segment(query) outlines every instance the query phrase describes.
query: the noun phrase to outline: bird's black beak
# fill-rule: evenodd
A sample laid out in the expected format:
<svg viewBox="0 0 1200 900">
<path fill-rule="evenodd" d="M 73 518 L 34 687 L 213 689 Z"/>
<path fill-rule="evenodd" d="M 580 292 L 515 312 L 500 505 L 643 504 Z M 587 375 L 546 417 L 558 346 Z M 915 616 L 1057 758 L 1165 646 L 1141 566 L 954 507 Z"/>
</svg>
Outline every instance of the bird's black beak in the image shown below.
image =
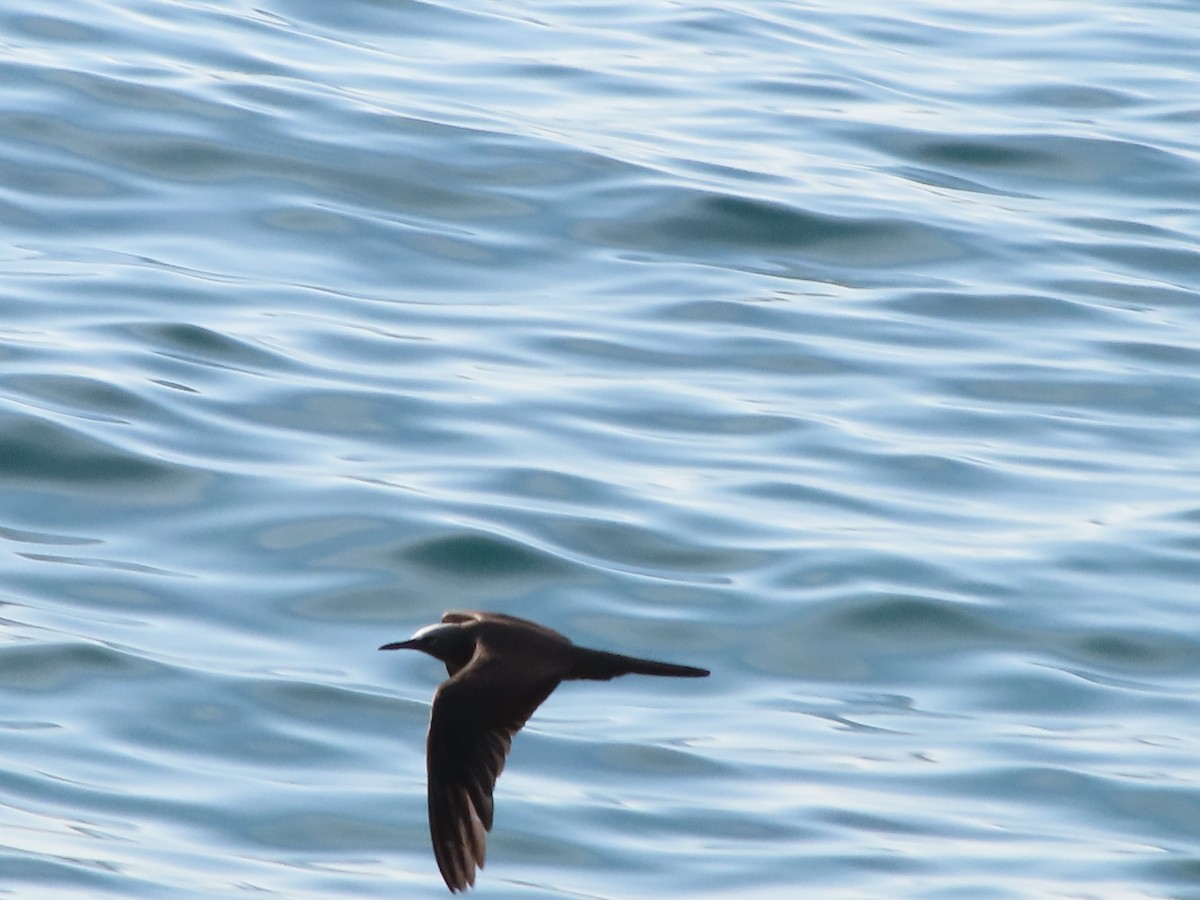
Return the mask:
<svg viewBox="0 0 1200 900">
<path fill-rule="evenodd" d="M 410 639 L 404 641 L 389 643 L 377 648 L 381 650 L 417 649 L 420 642 L 414 639 Z"/>
</svg>

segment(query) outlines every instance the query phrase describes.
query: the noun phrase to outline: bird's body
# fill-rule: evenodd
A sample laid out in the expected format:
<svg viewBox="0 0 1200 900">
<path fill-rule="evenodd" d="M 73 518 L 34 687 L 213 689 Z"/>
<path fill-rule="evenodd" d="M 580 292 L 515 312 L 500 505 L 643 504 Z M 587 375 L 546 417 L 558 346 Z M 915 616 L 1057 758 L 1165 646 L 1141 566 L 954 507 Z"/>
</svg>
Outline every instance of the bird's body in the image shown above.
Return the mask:
<svg viewBox="0 0 1200 900">
<path fill-rule="evenodd" d="M 447 612 L 439 623 L 419 629 L 409 640 L 385 645 L 379 649 L 418 649 L 444 662 L 451 677 L 440 685 L 434 697 L 427 742 L 428 801 L 431 836 L 439 868 L 450 891 L 464 890 L 474 883 L 475 869 L 484 865 L 487 832 L 493 827 L 493 786 L 503 767 L 514 735 L 555 688 L 564 680 L 609 680 L 620 675 L 633 674 L 701 678 L 710 674 L 707 670 L 578 647 L 561 634 L 536 623 L 503 614 L 480 612 Z"/>
</svg>

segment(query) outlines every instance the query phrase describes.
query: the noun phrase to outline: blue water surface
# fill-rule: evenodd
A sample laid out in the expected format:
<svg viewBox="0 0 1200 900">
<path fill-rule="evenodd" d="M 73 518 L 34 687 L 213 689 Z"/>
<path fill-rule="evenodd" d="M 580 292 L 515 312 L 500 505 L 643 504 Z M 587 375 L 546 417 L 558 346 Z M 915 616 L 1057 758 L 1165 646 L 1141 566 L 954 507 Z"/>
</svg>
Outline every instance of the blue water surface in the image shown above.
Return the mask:
<svg viewBox="0 0 1200 900">
<path fill-rule="evenodd" d="M 427 843 L 423 730 L 442 667 L 427 657 L 375 652 L 450 609 L 497 609 L 539 620 L 588 645 L 712 668 L 707 681 L 639 679 L 562 686 L 518 737 L 504 777 L 480 897 L 1200 898 L 1200 8 L 1189 2 L 640 3 L 159 0 L 17 0 L 0 13 L 0 895 L 23 898 L 446 897 Z"/>
</svg>

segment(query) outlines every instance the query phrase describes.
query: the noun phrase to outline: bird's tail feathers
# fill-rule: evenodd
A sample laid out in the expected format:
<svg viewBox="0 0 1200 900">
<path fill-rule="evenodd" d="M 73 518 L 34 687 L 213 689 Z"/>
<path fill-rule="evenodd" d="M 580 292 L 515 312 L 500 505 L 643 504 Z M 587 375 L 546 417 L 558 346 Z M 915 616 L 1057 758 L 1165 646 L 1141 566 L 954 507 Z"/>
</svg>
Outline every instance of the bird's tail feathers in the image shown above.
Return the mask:
<svg viewBox="0 0 1200 900">
<path fill-rule="evenodd" d="M 677 677 L 706 677 L 711 673 L 705 669 L 627 656 L 603 651 L 577 648 L 571 671 L 566 677 L 571 680 L 608 680 L 622 675 L 631 674 Z"/>
</svg>

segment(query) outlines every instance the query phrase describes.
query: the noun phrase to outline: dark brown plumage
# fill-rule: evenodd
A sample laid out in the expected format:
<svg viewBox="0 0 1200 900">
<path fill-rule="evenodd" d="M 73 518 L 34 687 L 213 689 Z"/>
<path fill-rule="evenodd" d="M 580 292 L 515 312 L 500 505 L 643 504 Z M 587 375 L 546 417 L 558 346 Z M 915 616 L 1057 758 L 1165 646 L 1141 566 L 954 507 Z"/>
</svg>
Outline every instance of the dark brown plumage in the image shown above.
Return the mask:
<svg viewBox="0 0 1200 900">
<path fill-rule="evenodd" d="M 476 868 L 485 865 L 486 833 L 493 825 L 493 791 L 515 734 L 562 680 L 607 680 L 627 674 L 685 677 L 708 677 L 709 670 L 642 659 L 577 646 L 564 636 L 536 623 L 503 614 L 482 612 L 446 612 L 439 624 L 422 627 L 409 640 L 382 645 L 381 650 L 418 649 L 444 662 L 451 677 L 440 685 L 434 697 L 427 741 L 428 807 L 431 836 L 437 864 L 448 887 L 455 893 L 474 884 Z"/>
</svg>

